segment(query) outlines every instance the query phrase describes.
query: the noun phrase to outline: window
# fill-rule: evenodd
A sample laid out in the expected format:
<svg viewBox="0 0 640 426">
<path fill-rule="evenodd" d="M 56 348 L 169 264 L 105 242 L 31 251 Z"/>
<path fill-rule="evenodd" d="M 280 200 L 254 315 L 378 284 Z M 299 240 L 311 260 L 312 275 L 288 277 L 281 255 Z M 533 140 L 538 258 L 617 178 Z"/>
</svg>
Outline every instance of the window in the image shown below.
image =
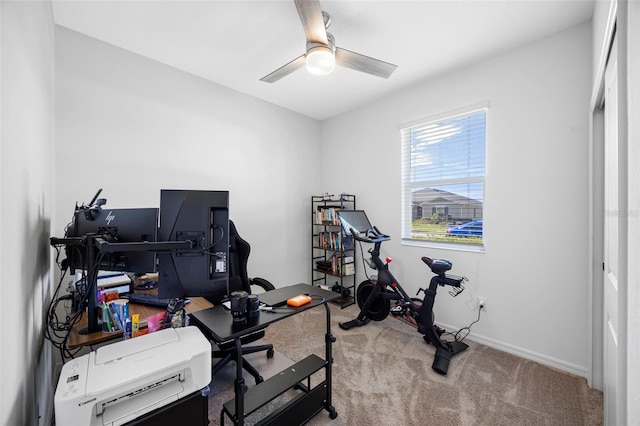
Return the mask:
<svg viewBox="0 0 640 426">
<path fill-rule="evenodd" d="M 401 131 L 402 153 L 402 241 L 454 244 L 479 247 L 483 246 L 484 183 L 485 179 L 486 106 L 467 109 L 463 112 L 434 119 L 428 119 L 402 126 Z"/>
</svg>

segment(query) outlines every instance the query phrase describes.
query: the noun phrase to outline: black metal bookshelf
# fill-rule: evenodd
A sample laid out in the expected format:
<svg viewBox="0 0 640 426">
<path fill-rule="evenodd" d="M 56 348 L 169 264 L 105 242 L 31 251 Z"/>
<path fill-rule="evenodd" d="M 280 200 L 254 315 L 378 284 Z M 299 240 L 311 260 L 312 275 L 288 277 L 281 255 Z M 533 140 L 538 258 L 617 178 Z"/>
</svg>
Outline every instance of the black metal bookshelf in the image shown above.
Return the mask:
<svg viewBox="0 0 640 426">
<path fill-rule="evenodd" d="M 312 244 L 312 285 L 340 293 L 341 297 L 335 300 L 344 308 L 355 303 L 356 272 L 355 263 L 356 253 L 352 237 L 344 234 L 337 215 L 337 210 L 356 210 L 356 196 L 351 194 L 342 194 L 338 196 L 328 195 L 312 196 L 311 200 Z"/>
</svg>

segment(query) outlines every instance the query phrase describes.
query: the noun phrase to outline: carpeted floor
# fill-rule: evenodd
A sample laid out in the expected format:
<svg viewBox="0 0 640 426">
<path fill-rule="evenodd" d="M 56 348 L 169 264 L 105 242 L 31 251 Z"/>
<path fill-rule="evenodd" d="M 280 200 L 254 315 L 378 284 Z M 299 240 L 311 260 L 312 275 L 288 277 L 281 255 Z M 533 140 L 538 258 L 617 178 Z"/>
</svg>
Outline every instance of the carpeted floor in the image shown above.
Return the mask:
<svg viewBox="0 0 640 426">
<path fill-rule="evenodd" d="M 354 305 L 343 310 L 332 304 L 332 333 L 337 339 L 333 347 L 333 393 L 332 402 L 339 415 L 332 421 L 325 410 L 310 421 L 309 425 L 362 426 L 376 424 L 433 425 L 603 425 L 603 394 L 588 387 L 585 379 L 469 341 L 470 348 L 453 358 L 446 376 L 439 375 L 431 369 L 434 351 L 412 327 L 392 318 L 347 331 L 338 328 L 338 322 L 354 318 L 359 310 Z M 249 356 L 266 379 L 313 352 L 324 358 L 325 309 L 317 308 L 271 325 L 267 330 L 267 340 L 275 345 L 276 356 L 268 361 L 264 353 Z M 234 363 L 230 363 L 227 368 L 215 376 L 209 401 L 210 425 L 218 425 L 221 405 L 233 396 Z M 253 424 L 273 407 L 268 406 L 247 419 L 247 424 Z M 314 383 L 322 380 L 325 374 L 317 373 L 313 378 Z M 247 377 L 247 385 L 254 386 L 253 378 Z"/>
</svg>

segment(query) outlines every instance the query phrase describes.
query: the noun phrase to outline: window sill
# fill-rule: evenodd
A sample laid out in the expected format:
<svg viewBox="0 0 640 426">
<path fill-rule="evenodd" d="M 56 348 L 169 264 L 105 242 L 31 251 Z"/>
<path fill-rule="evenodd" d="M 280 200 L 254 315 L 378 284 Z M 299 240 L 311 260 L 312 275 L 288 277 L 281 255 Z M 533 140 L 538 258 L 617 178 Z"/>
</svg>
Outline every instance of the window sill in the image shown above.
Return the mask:
<svg viewBox="0 0 640 426">
<path fill-rule="evenodd" d="M 428 241 L 415 239 L 403 238 L 401 241 L 401 245 L 407 246 L 448 250 L 469 252 L 480 253 L 485 253 L 486 249 L 484 245 L 472 245 L 452 243 L 441 243 L 432 241 Z"/>
</svg>

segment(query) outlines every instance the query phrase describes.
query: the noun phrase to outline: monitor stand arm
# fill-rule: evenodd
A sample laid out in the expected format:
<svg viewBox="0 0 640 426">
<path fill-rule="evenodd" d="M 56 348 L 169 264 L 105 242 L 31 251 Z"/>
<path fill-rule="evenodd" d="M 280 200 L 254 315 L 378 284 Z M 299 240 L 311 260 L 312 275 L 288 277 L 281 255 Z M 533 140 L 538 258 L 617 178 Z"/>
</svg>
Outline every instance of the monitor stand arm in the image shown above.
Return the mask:
<svg viewBox="0 0 640 426">
<path fill-rule="evenodd" d="M 86 268 L 87 274 L 86 283 L 88 303 L 87 310 L 87 327 L 80 330 L 79 334 L 90 334 L 101 330 L 97 315 L 97 278 L 98 276 L 96 242 L 97 237 L 94 235 L 87 235 L 85 243 L 86 259 L 87 259 Z"/>
</svg>

